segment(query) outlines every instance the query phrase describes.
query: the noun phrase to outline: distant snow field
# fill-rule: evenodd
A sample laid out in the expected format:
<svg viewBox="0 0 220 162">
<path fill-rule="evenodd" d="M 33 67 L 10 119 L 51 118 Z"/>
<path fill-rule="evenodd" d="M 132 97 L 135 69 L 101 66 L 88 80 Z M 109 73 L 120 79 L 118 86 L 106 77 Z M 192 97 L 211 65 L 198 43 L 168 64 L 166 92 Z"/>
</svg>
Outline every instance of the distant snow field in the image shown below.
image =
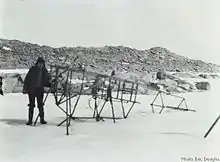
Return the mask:
<svg viewBox="0 0 220 162">
<path fill-rule="evenodd" d="M 23 74 L 28 72 L 28 69 L 0 69 L 0 74 L 7 74 L 12 73 Z"/>
</svg>

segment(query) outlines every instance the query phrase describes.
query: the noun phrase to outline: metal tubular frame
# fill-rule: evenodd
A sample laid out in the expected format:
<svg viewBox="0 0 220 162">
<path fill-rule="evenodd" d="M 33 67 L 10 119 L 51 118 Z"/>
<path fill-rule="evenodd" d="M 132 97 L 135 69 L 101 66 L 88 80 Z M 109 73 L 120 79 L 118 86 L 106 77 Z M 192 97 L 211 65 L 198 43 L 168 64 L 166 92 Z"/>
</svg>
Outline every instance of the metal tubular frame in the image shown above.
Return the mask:
<svg viewBox="0 0 220 162">
<path fill-rule="evenodd" d="M 152 109 L 152 113 L 155 113 L 154 107 L 159 107 L 162 109 L 159 112 L 160 115 L 164 109 L 164 108 L 176 110 L 185 111 L 189 111 L 196 112 L 195 110 L 189 109 L 187 105 L 186 100 L 184 97 L 182 97 L 168 93 L 169 92 L 159 91 L 158 92 L 150 105 L 151 105 Z M 177 106 L 173 106 L 165 105 L 164 102 L 163 96 L 162 94 L 168 95 L 173 97 L 181 99 L 181 101 Z M 160 97 L 161 105 L 157 104 L 155 104 L 155 103 L 158 98 L 159 95 Z M 184 103 L 185 107 L 183 108 L 179 107 L 181 106 L 184 101 Z"/>
<path fill-rule="evenodd" d="M 97 73 L 87 71 L 81 68 L 73 68 L 68 66 L 50 65 L 50 73 L 53 80 L 52 85 L 46 95 L 44 102 L 45 103 L 48 97 L 49 93 L 52 93 L 55 99 L 55 103 L 58 108 L 65 114 L 65 119 L 56 126 L 60 126 L 65 123 L 66 125 L 66 135 L 69 135 L 69 127 L 71 124 L 71 120 L 82 119 L 94 119 L 98 121 L 106 119 L 112 119 L 115 124 L 117 119 L 123 119 L 120 117 L 116 117 L 114 102 L 121 102 L 121 106 L 123 114 L 122 113 L 123 118 L 127 118 L 131 111 L 135 103 L 140 103 L 136 101 L 137 97 L 138 85 L 137 83 L 117 78 L 113 76 L 109 76 Z M 90 116 L 74 116 L 75 112 L 78 107 L 79 102 L 82 95 L 92 95 L 94 102 L 93 114 Z M 88 89 L 84 89 L 87 83 L 92 83 L 87 80 L 89 76 L 95 77 L 99 81 L 104 78 L 104 83 L 108 82 L 107 90 L 105 87 L 101 87 L 93 82 L 93 85 L 89 86 Z M 75 90 L 72 86 L 71 80 L 74 74 L 75 73 L 80 74 L 81 78 L 80 79 L 79 87 L 78 85 L 79 90 Z M 102 113 L 108 101 L 110 103 L 111 115 L 110 117 L 102 116 Z M 124 103 L 132 103 L 127 112 L 125 112 L 125 108 Z M 98 99 L 105 101 L 98 109 L 99 105 L 96 103 Z M 113 90 L 116 85 L 117 87 L 116 96 L 113 96 Z M 127 92 L 129 99 L 125 99 L 124 96 Z M 72 106 L 72 99 L 77 98 L 75 102 Z M 39 114 L 36 119 L 34 124 L 36 124 L 39 117 Z M 130 84 L 132 87 L 126 87 L 126 84 Z M 94 92 L 93 95 L 91 90 L 95 90 L 95 94 Z M 120 86 L 123 84 L 123 87 Z"/>
</svg>

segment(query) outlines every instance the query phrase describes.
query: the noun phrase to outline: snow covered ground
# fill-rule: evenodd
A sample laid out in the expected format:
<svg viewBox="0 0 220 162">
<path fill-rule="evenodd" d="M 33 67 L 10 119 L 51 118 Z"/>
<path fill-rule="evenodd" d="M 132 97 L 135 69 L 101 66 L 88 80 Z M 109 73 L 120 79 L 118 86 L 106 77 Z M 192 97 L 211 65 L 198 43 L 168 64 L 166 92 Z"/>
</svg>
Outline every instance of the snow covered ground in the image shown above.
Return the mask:
<svg viewBox="0 0 220 162">
<path fill-rule="evenodd" d="M 196 161 L 195 158 L 202 158 L 201 161 L 209 161 L 203 158 L 219 158 L 214 162 L 220 159 L 220 120 L 206 140 L 203 136 L 217 117 L 220 112 L 220 102 L 219 98 L 220 80 L 211 80 L 211 91 L 180 94 L 186 98 L 189 108 L 196 110 L 198 112 L 165 111 L 161 114 L 152 114 L 150 104 L 155 95 L 142 96 L 138 96 L 138 100 L 142 104 L 136 104 L 133 109 L 128 119 L 117 121 L 115 125 L 112 120 L 108 120 L 97 122 L 93 120 L 83 121 L 72 121 L 70 136 L 65 136 L 65 125 L 59 127 L 55 126 L 66 116 L 54 105 L 54 98 L 50 96 L 45 106 L 46 116 L 48 124 L 43 126 L 39 125 L 32 127 L 25 125 L 27 118 L 27 96 L 20 94 L 5 94 L 5 96 L 0 96 L 0 162 L 68 162 L 73 161 L 88 162 L 135 162 L 169 162 Z M 87 103 L 89 97 L 83 96 L 80 105 L 80 111 L 91 113 Z M 175 103 L 175 99 L 166 96 L 165 102 L 169 104 Z M 35 116 L 38 111 L 35 109 Z"/>
</svg>

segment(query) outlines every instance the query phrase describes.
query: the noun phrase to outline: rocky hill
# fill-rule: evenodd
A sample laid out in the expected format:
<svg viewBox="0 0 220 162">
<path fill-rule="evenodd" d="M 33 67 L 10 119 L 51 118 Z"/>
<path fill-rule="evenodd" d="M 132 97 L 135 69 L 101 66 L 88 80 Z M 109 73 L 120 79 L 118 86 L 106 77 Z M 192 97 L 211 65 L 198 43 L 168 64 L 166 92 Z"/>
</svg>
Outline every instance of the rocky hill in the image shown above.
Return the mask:
<svg viewBox="0 0 220 162">
<path fill-rule="evenodd" d="M 29 68 L 34 63 L 38 56 L 43 56 L 46 60 L 48 64 L 54 63 L 59 64 L 65 63 L 73 65 L 84 64 L 89 70 L 97 72 L 108 73 L 115 69 L 118 72 L 129 72 L 133 73 L 144 72 L 154 72 L 159 70 L 157 69 L 163 69 L 167 71 L 202 72 L 219 72 L 219 66 L 210 63 L 206 63 L 202 61 L 189 59 L 185 57 L 177 55 L 164 48 L 159 47 L 155 47 L 147 50 L 139 50 L 132 48 L 120 46 L 108 46 L 97 48 L 91 47 L 87 48 L 83 47 L 69 47 L 55 48 L 47 46 L 42 46 L 35 44 L 27 43 L 16 40 L 12 40 L 0 39 L 0 69 Z M 76 61 L 73 60 L 78 57 Z"/>
<path fill-rule="evenodd" d="M 16 40 L 10 40 L 0 39 L 0 70 L 2 69 L 27 69 L 31 67 L 39 56 L 43 56 L 48 64 L 67 64 L 73 66 L 85 65 L 87 70 L 102 73 L 110 74 L 114 69 L 116 72 L 116 77 L 123 79 L 127 79 L 133 81 L 138 82 L 143 86 L 139 86 L 139 92 L 143 94 L 150 94 L 156 92 L 153 90 L 160 89 L 169 92 L 179 93 L 200 90 L 209 90 L 210 85 L 206 84 L 207 80 L 203 78 L 219 78 L 218 75 L 212 74 L 213 73 L 219 73 L 219 66 L 201 61 L 189 59 L 185 57 L 177 55 L 164 48 L 159 47 L 155 47 L 148 50 L 139 50 L 121 46 L 107 46 L 99 48 L 89 47 L 91 48 L 80 47 L 66 48 L 68 47 L 56 48 L 23 42 Z M 4 92 L 7 93 L 21 92 L 22 90 L 24 77 L 26 76 L 26 72 L 21 72 L 19 71 L 10 73 L 6 73 L 2 70 L 0 74 L 4 79 L 3 88 Z M 166 71 L 166 77 L 158 80 L 157 74 L 158 70 L 162 70 L 161 74 Z M 198 73 L 209 73 L 211 74 L 200 74 Z"/>
</svg>

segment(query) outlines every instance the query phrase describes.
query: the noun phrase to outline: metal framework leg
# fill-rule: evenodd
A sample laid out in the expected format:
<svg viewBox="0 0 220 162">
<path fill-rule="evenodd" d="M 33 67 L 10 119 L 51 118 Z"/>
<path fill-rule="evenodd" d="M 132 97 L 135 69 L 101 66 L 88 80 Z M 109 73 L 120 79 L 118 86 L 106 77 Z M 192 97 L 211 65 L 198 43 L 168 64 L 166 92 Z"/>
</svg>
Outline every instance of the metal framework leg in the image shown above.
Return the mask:
<svg viewBox="0 0 220 162">
<path fill-rule="evenodd" d="M 107 101 L 106 99 L 102 106 L 98 114 L 100 117 L 100 115 L 102 112 L 107 102 Z"/>
<path fill-rule="evenodd" d="M 204 138 L 206 138 L 212 130 L 219 120 L 220 118 L 220 114 L 211 126 L 207 132 L 204 136 Z"/>
<path fill-rule="evenodd" d="M 151 104 L 150 104 L 152 108 L 152 113 L 154 113 L 154 107 L 153 106 L 155 101 L 160 93 L 161 92 L 158 92 Z"/>
<path fill-rule="evenodd" d="M 125 111 L 124 107 L 123 100 L 121 100 L 121 106 L 124 119 L 125 117 L 126 119 Z"/>
<path fill-rule="evenodd" d="M 185 99 L 183 98 L 177 107 L 177 108 L 181 108 L 180 107 L 184 100 L 185 101 Z M 185 102 L 185 103 L 186 103 L 187 102 Z"/>
<path fill-rule="evenodd" d="M 131 111 L 135 103 L 136 102 L 133 102 L 131 107 L 129 109 L 126 115 L 125 114 L 125 118 L 127 118 Z"/>
<path fill-rule="evenodd" d="M 159 113 L 160 115 L 165 107 L 162 95 L 160 92 L 160 97 L 162 105 L 162 108 L 160 112 Z"/>
<path fill-rule="evenodd" d="M 69 114 L 68 110 L 69 112 L 68 105 L 69 107 L 68 101 L 67 99 L 66 104 L 66 135 L 69 135 L 69 123 L 68 120 L 69 122 L 68 118 L 69 120 L 68 112 Z"/>
<path fill-rule="evenodd" d="M 98 121 L 100 120 L 99 112 L 98 114 L 98 109 L 97 98 L 93 99 L 95 100 L 94 107 L 93 118 L 97 119 L 95 120 Z"/>
<path fill-rule="evenodd" d="M 111 100 L 110 102 L 112 110 L 112 115 L 113 121 L 115 124 L 115 115 L 113 103 Z"/>
</svg>

